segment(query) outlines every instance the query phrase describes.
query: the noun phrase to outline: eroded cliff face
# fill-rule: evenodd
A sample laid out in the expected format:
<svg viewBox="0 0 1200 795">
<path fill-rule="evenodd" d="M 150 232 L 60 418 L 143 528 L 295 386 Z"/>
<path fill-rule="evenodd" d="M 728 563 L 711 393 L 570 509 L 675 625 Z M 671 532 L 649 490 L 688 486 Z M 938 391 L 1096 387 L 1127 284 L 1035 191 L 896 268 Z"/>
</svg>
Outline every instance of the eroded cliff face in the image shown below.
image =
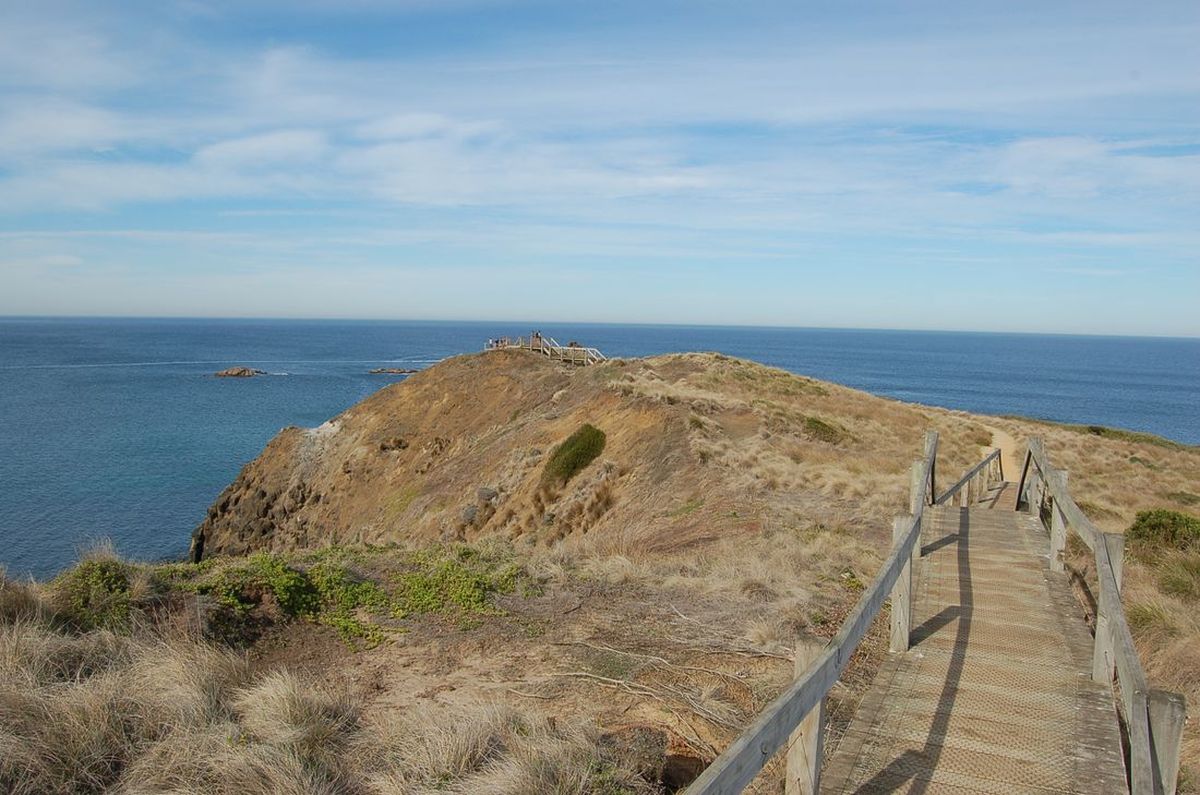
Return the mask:
<svg viewBox="0 0 1200 795">
<path fill-rule="evenodd" d="M 942 430 L 945 465 L 969 461 L 977 455 L 981 428 L 959 414 L 902 404 L 714 354 L 674 355 L 574 369 L 528 352 L 502 351 L 453 358 L 386 388 L 315 429 L 284 429 L 217 499 L 193 536 L 193 558 L 331 544 L 466 539 L 492 534 L 546 543 L 571 535 L 600 533 L 617 543 L 645 549 L 676 547 L 711 537 L 837 516 L 887 522 L 887 512 L 904 503 L 908 464 L 918 452 L 921 433 L 932 424 Z M 586 422 L 602 429 L 608 438 L 602 454 L 563 486 L 543 484 L 542 471 L 552 450 Z"/>
<path fill-rule="evenodd" d="M 680 474 L 661 464 L 663 447 L 686 449 L 686 414 L 656 401 L 626 401 L 606 385 L 623 367 L 572 369 L 523 352 L 497 352 L 459 357 L 390 386 L 315 429 L 288 428 L 281 432 L 217 499 L 193 537 L 193 557 L 346 542 L 383 543 L 399 539 L 470 538 L 489 531 L 545 539 L 590 529 L 612 509 L 628 482 L 651 478 L 669 491 Z M 608 439 L 603 455 L 562 488 L 541 486 L 541 469 L 550 450 L 586 421 L 603 427 Z"/>
</svg>

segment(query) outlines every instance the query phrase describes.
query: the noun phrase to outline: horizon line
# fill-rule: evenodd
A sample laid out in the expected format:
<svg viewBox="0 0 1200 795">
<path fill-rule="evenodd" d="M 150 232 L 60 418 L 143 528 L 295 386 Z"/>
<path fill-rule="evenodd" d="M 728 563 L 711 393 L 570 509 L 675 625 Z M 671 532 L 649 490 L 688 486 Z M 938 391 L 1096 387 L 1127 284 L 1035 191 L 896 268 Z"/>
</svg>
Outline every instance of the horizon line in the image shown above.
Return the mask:
<svg viewBox="0 0 1200 795">
<path fill-rule="evenodd" d="M 879 326 L 815 326 L 739 323 L 699 323 L 628 321 L 566 320 L 544 319 L 539 320 L 488 318 L 483 319 L 317 316 L 151 315 L 99 314 L 0 314 L 0 320 L 114 320 L 295 322 L 427 323 L 502 324 L 580 326 L 640 326 L 666 328 L 709 328 L 825 331 L 863 331 L 886 332 L 1079 337 L 1200 341 L 1200 331 L 1193 335 L 1187 335 L 1065 331 L 1028 331 L 993 329 L 930 328 L 903 328 Z"/>
</svg>

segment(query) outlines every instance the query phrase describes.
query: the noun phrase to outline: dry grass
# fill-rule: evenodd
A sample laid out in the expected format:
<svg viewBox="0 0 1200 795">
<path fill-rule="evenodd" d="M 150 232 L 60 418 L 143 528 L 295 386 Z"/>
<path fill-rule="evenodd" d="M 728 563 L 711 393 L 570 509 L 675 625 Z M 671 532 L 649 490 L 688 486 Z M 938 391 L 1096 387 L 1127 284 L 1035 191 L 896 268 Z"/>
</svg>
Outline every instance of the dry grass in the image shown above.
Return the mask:
<svg viewBox="0 0 1200 795">
<path fill-rule="evenodd" d="M 570 793 L 651 791 L 651 786 L 598 741 L 596 733 L 568 722 L 561 726 L 538 716 L 483 705 L 456 713 L 412 715 L 376 724 L 365 721 L 355 700 L 343 692 L 280 669 L 254 675 L 245 656 L 196 639 L 136 622 L 120 634 L 107 629 L 77 630 L 43 598 L 40 587 L 0 578 L 0 790 L 18 794 L 91 793 L 161 793 L 274 794 L 431 792 Z"/>
</svg>

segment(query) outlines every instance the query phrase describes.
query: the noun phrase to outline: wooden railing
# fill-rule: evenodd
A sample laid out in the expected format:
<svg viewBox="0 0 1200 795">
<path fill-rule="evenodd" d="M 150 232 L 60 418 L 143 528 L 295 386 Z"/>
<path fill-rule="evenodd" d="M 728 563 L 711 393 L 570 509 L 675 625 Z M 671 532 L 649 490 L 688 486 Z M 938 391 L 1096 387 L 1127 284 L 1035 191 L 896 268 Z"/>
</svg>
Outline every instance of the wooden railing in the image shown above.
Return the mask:
<svg viewBox="0 0 1200 795">
<path fill-rule="evenodd" d="M 1062 572 L 1066 566 L 1062 558 L 1068 531 L 1073 531 L 1093 553 L 1099 592 L 1097 604 L 1092 672 L 1093 680 L 1112 687 L 1115 679 L 1126 727 L 1129 787 L 1132 795 L 1171 795 L 1176 791 L 1183 725 L 1186 717 L 1186 704 L 1182 696 L 1167 691 L 1150 689 L 1132 638 L 1121 600 L 1124 547 L 1124 535 L 1101 532 L 1082 512 L 1067 489 L 1067 471 L 1052 468 L 1040 438 L 1031 438 L 1018 488 L 1019 505 L 1049 524 L 1051 569 Z"/>
<path fill-rule="evenodd" d="M 910 485 L 910 514 L 894 519 L 892 551 L 834 638 L 821 648 L 798 646 L 796 656 L 797 679 L 769 705 L 687 789 L 688 795 L 709 795 L 739 793 L 758 774 L 776 752 L 787 743 L 787 792 L 806 794 L 818 792 L 824 729 L 824 700 L 842 673 L 886 601 L 891 600 L 890 648 L 894 651 L 907 651 L 911 635 L 913 561 L 920 555 L 921 520 L 926 506 L 932 504 L 935 491 L 935 466 L 938 436 L 932 430 L 925 435 L 923 457 L 912 465 Z"/>
<path fill-rule="evenodd" d="M 949 502 L 958 494 L 957 504 L 961 506 L 969 506 L 986 493 L 992 484 L 1003 480 L 1003 467 L 1000 449 L 994 449 L 981 462 L 970 469 L 953 485 L 942 494 L 934 499 L 933 504 L 943 505 Z"/>
<path fill-rule="evenodd" d="M 607 361 L 607 357 L 596 348 L 583 346 L 577 344 L 561 345 L 554 338 L 535 334 L 528 337 L 504 338 L 489 340 L 486 350 L 510 349 L 521 349 L 542 353 L 550 358 L 578 365 L 598 364 Z"/>
</svg>

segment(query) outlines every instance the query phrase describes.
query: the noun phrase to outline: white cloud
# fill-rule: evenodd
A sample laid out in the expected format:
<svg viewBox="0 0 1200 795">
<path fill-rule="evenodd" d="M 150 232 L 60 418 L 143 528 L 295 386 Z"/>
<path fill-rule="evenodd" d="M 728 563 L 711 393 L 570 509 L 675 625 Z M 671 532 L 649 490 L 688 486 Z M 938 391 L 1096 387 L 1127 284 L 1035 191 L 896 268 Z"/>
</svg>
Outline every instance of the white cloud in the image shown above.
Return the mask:
<svg viewBox="0 0 1200 795">
<path fill-rule="evenodd" d="M 290 164 L 303 164 L 320 160 L 329 150 L 325 136 L 320 132 L 309 130 L 283 130 L 222 141 L 201 147 L 195 154 L 194 158 L 197 163 L 207 166 L 236 169 L 240 168 L 255 169 Z"/>
<path fill-rule="evenodd" d="M 0 112 L 0 157 L 11 158 L 46 152 L 69 150 L 91 150 L 106 147 L 125 138 L 131 132 L 122 116 L 102 108 L 79 102 L 48 97 L 29 100 L 13 99 Z"/>
</svg>

